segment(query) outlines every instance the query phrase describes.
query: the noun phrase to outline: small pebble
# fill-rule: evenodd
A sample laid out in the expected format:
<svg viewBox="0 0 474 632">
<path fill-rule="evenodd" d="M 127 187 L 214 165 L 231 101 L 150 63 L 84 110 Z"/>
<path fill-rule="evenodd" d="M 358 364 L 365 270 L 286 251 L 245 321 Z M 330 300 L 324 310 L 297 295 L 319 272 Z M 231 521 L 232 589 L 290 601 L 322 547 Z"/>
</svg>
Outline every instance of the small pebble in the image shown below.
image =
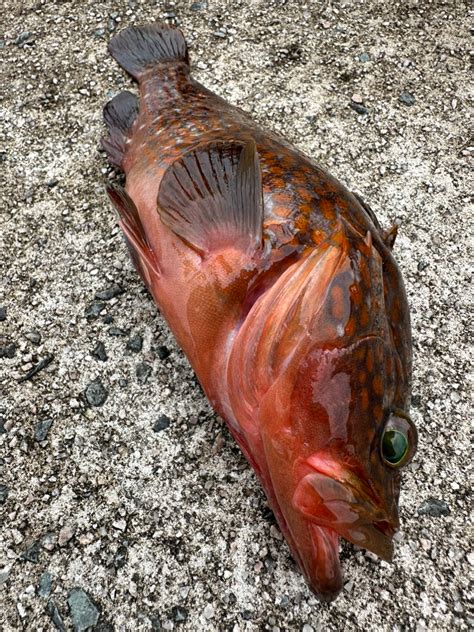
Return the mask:
<svg viewBox="0 0 474 632">
<path fill-rule="evenodd" d="M 103 405 L 108 397 L 108 393 L 100 379 L 96 379 L 87 386 L 84 392 L 85 399 L 90 406 L 95 407 L 99 407 Z"/>
<path fill-rule="evenodd" d="M 126 346 L 127 350 L 132 351 L 130 352 L 136 353 L 140 352 L 142 349 L 143 343 L 143 339 L 141 335 L 137 334 L 136 334 L 129 339 Z"/>
<path fill-rule="evenodd" d="M 113 326 L 108 329 L 108 335 L 115 337 L 124 337 L 128 335 L 127 331 L 123 329 L 118 327 Z"/>
<path fill-rule="evenodd" d="M 124 291 L 119 285 L 115 284 L 105 289 L 100 291 L 95 294 L 95 299 L 102 301 L 107 301 L 124 293 Z"/>
<path fill-rule="evenodd" d="M 361 104 L 363 103 L 363 99 L 361 95 L 357 93 L 354 93 L 351 98 L 352 103 Z"/>
<path fill-rule="evenodd" d="M 114 566 L 117 570 L 125 566 L 127 559 L 128 554 L 128 550 L 126 546 L 122 545 L 118 547 L 118 548 L 114 556 L 113 562 Z"/>
<path fill-rule="evenodd" d="M 193 2 L 191 5 L 191 10 L 196 11 L 203 10 L 208 8 L 208 2 L 205 0 L 203 1 L 197 2 Z"/>
<path fill-rule="evenodd" d="M 9 493 L 9 488 L 8 486 L 4 484 L 0 484 L 0 504 L 6 503 L 5 502 Z"/>
<path fill-rule="evenodd" d="M 139 383 L 144 385 L 147 381 L 152 371 L 152 367 L 149 365 L 145 363 L 139 363 L 136 368 L 136 375 Z"/>
<path fill-rule="evenodd" d="M 181 623 L 187 620 L 188 613 L 187 611 L 184 607 L 178 606 L 174 606 L 172 610 L 172 616 L 175 622 L 180 623 Z"/>
<path fill-rule="evenodd" d="M 107 361 L 108 357 L 106 351 L 105 346 L 100 340 L 96 345 L 91 353 L 91 355 L 97 358 L 98 360 L 103 361 Z"/>
<path fill-rule="evenodd" d="M 158 432 L 162 431 L 166 429 L 170 426 L 171 420 L 167 415 L 162 414 L 154 424 L 153 426 L 153 430 L 154 432 Z"/>
<path fill-rule="evenodd" d="M 4 306 L 0 306 L 0 321 L 5 321 L 7 316 L 6 313 L 6 309 Z"/>
<path fill-rule="evenodd" d="M 35 564 L 39 562 L 40 548 L 40 543 L 38 539 L 30 544 L 27 548 L 20 556 L 21 560 L 28 561 Z"/>
<path fill-rule="evenodd" d="M 58 536 L 58 543 L 61 547 L 71 540 L 74 535 L 75 531 L 75 528 L 70 525 L 66 525 L 61 528 L 61 529 Z"/>
<path fill-rule="evenodd" d="M 16 353 L 16 344 L 12 342 L 8 343 L 6 343 L 0 346 L 0 358 L 10 358 L 10 359 L 14 358 L 14 357 Z"/>
<path fill-rule="evenodd" d="M 66 629 L 62 620 L 62 618 L 56 605 L 53 600 L 49 600 L 47 606 L 47 612 L 49 615 L 54 626 L 61 632 L 66 632 Z"/>
<path fill-rule="evenodd" d="M 24 337 L 31 342 L 36 345 L 39 345 L 41 342 L 41 335 L 39 332 L 32 330 L 32 331 L 25 333 Z"/>
<path fill-rule="evenodd" d="M 38 593 L 40 597 L 46 598 L 50 595 L 52 584 L 52 576 L 48 571 L 44 571 L 41 576 L 39 581 L 38 588 Z"/>
<path fill-rule="evenodd" d="M 353 102 L 350 102 L 350 107 L 359 114 L 363 115 L 367 115 L 368 114 L 368 110 L 364 105 Z"/>
<path fill-rule="evenodd" d="M 67 599 L 75 632 L 82 632 L 97 624 L 100 614 L 100 610 L 87 593 L 81 588 L 75 588 L 70 591 Z"/>
<path fill-rule="evenodd" d="M 204 609 L 203 612 L 204 617 L 207 619 L 211 619 L 213 618 L 215 614 L 215 610 L 212 604 L 207 604 Z"/>
<path fill-rule="evenodd" d="M 170 355 L 170 351 L 169 350 L 166 346 L 163 345 L 158 347 L 157 352 L 160 359 L 163 360 L 167 359 Z"/>
<path fill-rule="evenodd" d="M 53 421 L 52 419 L 45 419 L 37 422 L 35 429 L 34 437 L 37 442 L 41 442 L 45 440 L 52 425 Z"/>
<path fill-rule="evenodd" d="M 101 312 L 105 307 L 105 303 L 97 301 L 92 301 L 86 308 L 84 314 L 87 320 L 90 321 L 95 319 L 99 316 Z"/>
<path fill-rule="evenodd" d="M 359 55 L 359 61 L 363 62 L 364 63 L 369 61 L 370 59 L 370 58 L 369 54 L 364 52 Z"/>
<path fill-rule="evenodd" d="M 415 98 L 411 93 L 407 91 L 403 91 L 400 95 L 399 97 L 399 101 L 403 103 L 403 104 L 407 106 L 411 106 L 415 104 Z"/>
<path fill-rule="evenodd" d="M 432 517 L 437 517 L 446 516 L 450 514 L 450 508 L 444 500 L 433 498 L 428 498 L 419 506 L 418 510 L 418 514 L 422 515 L 426 515 Z"/>
</svg>

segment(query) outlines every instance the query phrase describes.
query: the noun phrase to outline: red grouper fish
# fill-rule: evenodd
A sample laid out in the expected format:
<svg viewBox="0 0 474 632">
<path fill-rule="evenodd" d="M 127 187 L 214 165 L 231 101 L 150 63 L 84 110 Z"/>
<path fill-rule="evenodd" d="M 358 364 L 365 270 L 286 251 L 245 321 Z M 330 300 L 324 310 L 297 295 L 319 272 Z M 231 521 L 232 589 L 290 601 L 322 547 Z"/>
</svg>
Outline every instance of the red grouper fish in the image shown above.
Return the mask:
<svg viewBox="0 0 474 632">
<path fill-rule="evenodd" d="M 262 131 L 245 112 L 227 103 L 191 78 L 187 48 L 182 31 L 163 23 L 123 29 L 109 44 L 110 55 L 139 83 L 139 99 L 126 90 L 106 104 L 104 114 L 110 136 L 102 141 L 110 161 L 126 173 L 126 187 L 109 189 L 133 262 L 195 371 L 210 403 L 223 419 L 260 480 L 284 536 L 311 589 L 322 599 L 333 599 L 342 587 L 339 553 L 339 537 L 371 551 L 389 562 L 393 553 L 392 538 L 397 527 L 400 470 L 414 455 L 418 435 L 408 415 L 411 362 L 411 339 L 408 307 L 401 276 L 391 253 L 396 230 L 383 231 L 371 209 L 297 149 L 276 134 Z"/>
</svg>

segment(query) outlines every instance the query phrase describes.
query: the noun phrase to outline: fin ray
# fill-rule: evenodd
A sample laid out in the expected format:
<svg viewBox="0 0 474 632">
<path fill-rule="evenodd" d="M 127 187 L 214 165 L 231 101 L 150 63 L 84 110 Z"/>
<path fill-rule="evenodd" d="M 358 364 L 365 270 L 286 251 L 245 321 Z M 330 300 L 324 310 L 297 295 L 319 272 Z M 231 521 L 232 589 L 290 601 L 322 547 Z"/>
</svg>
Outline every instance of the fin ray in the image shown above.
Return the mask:
<svg viewBox="0 0 474 632">
<path fill-rule="evenodd" d="M 132 77 L 138 81 L 147 68 L 160 63 L 174 61 L 189 64 L 187 45 L 182 32 L 174 26 L 162 23 L 155 23 L 141 26 L 131 26 L 126 28 L 112 38 L 108 46 L 108 50 L 112 56 Z"/>
<path fill-rule="evenodd" d="M 128 91 L 123 91 L 117 95 L 105 105 L 103 112 L 103 116 L 109 132 L 109 137 L 101 139 L 101 144 L 107 154 L 109 161 L 116 166 L 121 167 L 125 151 L 125 144 L 127 139 L 131 134 L 132 127 L 138 115 L 138 99 L 135 95 Z"/>
<path fill-rule="evenodd" d="M 201 252 L 209 252 L 219 246 L 233 244 L 248 252 L 258 250 L 262 243 L 263 209 L 263 195 L 259 160 L 254 140 L 250 140 L 246 143 L 230 142 L 212 142 L 188 153 L 174 162 L 167 170 L 160 185 L 158 196 L 158 209 L 163 223 L 185 241 Z"/>
</svg>

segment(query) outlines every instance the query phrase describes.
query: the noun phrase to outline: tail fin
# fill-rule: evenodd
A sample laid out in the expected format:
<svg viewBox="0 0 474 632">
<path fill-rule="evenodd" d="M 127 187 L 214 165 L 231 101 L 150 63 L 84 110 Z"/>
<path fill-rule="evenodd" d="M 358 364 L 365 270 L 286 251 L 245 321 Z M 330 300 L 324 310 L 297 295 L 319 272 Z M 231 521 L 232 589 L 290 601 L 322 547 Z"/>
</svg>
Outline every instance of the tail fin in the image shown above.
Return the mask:
<svg viewBox="0 0 474 632">
<path fill-rule="evenodd" d="M 106 150 L 109 160 L 113 164 L 120 167 L 124 156 L 126 139 L 131 133 L 132 126 L 138 114 L 138 98 L 129 91 L 123 91 L 117 95 L 105 105 L 103 113 L 105 122 L 108 128 L 110 137 L 101 139 L 102 147 Z"/>
<path fill-rule="evenodd" d="M 156 23 L 148 25 L 128 27 L 113 37 L 109 44 L 108 49 L 113 58 L 137 81 L 147 68 L 156 64 L 173 61 L 181 61 L 189 64 L 187 45 L 181 31 L 173 26 L 162 23 Z"/>
</svg>

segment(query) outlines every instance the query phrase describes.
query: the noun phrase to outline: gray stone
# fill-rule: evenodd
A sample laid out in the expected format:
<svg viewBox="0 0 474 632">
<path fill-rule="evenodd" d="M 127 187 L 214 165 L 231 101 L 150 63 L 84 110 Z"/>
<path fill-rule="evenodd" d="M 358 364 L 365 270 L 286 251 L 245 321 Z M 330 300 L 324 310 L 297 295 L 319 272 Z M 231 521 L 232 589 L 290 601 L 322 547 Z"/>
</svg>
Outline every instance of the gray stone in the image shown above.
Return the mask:
<svg viewBox="0 0 474 632">
<path fill-rule="evenodd" d="M 93 407 L 99 407 L 103 405 L 108 397 L 108 393 L 100 379 L 96 379 L 87 386 L 84 393 L 85 398 L 88 404 Z"/>
<path fill-rule="evenodd" d="M 82 632 L 97 624 L 100 616 L 100 610 L 87 593 L 81 588 L 78 587 L 71 590 L 67 599 L 75 632 Z"/>
</svg>

